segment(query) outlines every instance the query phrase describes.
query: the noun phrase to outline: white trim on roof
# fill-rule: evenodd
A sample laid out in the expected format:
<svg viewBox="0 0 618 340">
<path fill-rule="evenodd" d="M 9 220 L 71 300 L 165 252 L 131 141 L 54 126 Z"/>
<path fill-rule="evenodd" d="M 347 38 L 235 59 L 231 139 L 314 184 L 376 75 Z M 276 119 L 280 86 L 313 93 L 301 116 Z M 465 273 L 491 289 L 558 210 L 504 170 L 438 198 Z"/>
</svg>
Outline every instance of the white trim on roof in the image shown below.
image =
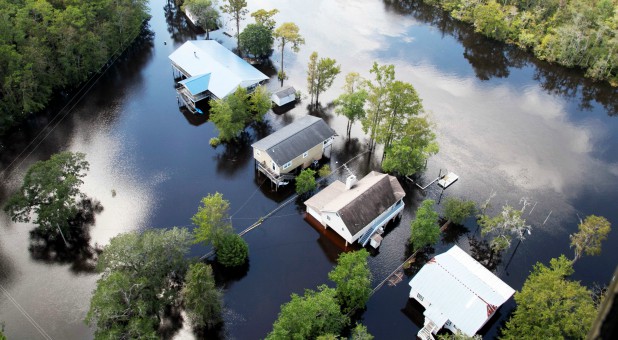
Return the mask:
<svg viewBox="0 0 618 340">
<path fill-rule="evenodd" d="M 474 336 L 478 331 L 493 315 L 498 308 L 514 294 L 514 290 L 461 249 L 455 245 L 450 250 L 431 259 L 412 279 L 409 284 L 411 287 L 410 298 L 414 298 L 426 308 L 425 316 L 436 324 L 440 328 L 445 325 L 450 328 L 448 322 L 468 336 Z M 421 299 L 416 298 L 419 294 L 424 297 Z"/>
<path fill-rule="evenodd" d="M 246 88 L 252 87 L 269 78 L 261 72 L 220 44 L 213 40 L 193 40 L 186 42 L 171 54 L 169 58 L 172 62 L 174 66 L 188 78 L 200 75 L 205 75 L 210 74 L 210 79 L 200 93 L 202 92 L 209 91 L 218 98 L 223 98 L 230 94 L 239 86 Z"/>
</svg>

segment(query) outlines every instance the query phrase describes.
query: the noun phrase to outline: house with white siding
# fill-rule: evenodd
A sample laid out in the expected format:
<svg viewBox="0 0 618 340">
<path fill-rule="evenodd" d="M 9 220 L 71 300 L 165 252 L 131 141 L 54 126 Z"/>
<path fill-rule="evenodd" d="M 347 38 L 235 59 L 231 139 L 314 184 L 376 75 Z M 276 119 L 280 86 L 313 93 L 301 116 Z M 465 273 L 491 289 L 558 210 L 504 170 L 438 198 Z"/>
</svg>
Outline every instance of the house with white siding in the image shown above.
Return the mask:
<svg viewBox="0 0 618 340">
<path fill-rule="evenodd" d="M 310 166 L 313 162 L 321 159 L 326 149 L 332 145 L 336 132 L 332 129 L 320 118 L 308 115 L 296 121 L 252 144 L 254 157 L 258 171 L 266 175 L 277 186 L 284 181 L 295 178 L 295 173 Z"/>
<path fill-rule="evenodd" d="M 424 327 L 418 332 L 418 337 L 422 339 L 434 339 L 433 335 L 444 327 L 455 333 L 459 330 L 464 334 L 470 337 L 474 336 L 491 318 L 500 306 L 506 302 L 515 292 L 512 288 L 456 245 L 448 251 L 429 260 L 412 279 L 409 284 L 411 288 L 409 297 L 419 302 L 425 309 L 424 314 L 425 318 Z"/>
<path fill-rule="evenodd" d="M 214 40 L 194 40 L 186 42 L 173 52 L 169 57 L 175 74 L 178 74 L 181 79 L 178 83 L 177 91 L 180 98 L 186 103 L 188 108 L 194 110 L 198 101 L 208 98 L 215 99 L 225 98 L 239 87 L 245 88 L 250 92 L 260 84 L 269 79 L 268 77 L 241 58 Z"/>
<path fill-rule="evenodd" d="M 356 242 L 363 246 L 369 243 L 375 248 L 379 246 L 381 241 L 380 232 L 387 223 L 397 218 L 401 213 L 405 205 L 403 201 L 405 193 L 396 177 L 373 171 L 358 181 L 354 175 L 348 177 L 345 184 L 340 181 L 336 181 L 316 194 L 305 202 L 306 212 L 326 228 L 330 228 L 337 233 L 346 241 L 346 245 Z"/>
</svg>

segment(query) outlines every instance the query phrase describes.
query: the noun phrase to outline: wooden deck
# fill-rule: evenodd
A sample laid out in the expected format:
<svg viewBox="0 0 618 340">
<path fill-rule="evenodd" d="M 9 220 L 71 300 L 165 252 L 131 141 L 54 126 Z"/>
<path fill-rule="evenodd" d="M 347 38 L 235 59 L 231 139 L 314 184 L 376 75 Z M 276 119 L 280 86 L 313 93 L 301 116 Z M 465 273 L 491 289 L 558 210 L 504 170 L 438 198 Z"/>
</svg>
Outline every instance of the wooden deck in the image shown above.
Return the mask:
<svg viewBox="0 0 618 340">
<path fill-rule="evenodd" d="M 272 183 L 276 185 L 277 189 L 280 185 L 284 185 L 288 183 L 289 180 L 295 179 L 295 176 L 290 174 L 277 174 L 269 168 L 258 162 L 256 162 L 257 168 L 258 171 L 267 176 Z"/>
<path fill-rule="evenodd" d="M 438 185 L 444 189 L 448 188 L 451 185 L 456 181 L 457 181 L 459 177 L 455 173 L 451 172 L 450 172 L 438 180 Z"/>
</svg>

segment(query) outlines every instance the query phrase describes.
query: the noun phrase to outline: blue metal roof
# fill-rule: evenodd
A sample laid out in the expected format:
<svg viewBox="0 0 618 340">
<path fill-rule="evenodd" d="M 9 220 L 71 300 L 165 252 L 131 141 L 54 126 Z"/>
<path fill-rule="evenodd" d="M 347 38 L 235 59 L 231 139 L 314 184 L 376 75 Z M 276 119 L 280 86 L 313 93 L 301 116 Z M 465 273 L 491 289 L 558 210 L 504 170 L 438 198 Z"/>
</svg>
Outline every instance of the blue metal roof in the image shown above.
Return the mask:
<svg viewBox="0 0 618 340">
<path fill-rule="evenodd" d="M 210 72 L 206 74 L 203 74 L 191 77 L 181 81 L 179 83 L 189 90 L 190 93 L 194 96 L 204 92 L 208 89 L 210 81 L 211 76 Z"/>
</svg>

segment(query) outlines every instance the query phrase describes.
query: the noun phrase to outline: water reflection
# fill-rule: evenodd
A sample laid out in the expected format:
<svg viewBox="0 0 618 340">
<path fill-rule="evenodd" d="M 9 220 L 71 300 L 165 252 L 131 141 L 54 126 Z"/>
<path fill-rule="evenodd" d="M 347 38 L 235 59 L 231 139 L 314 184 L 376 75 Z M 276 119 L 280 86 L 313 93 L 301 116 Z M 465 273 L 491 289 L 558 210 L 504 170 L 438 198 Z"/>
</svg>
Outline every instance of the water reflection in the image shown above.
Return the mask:
<svg viewBox="0 0 618 340">
<path fill-rule="evenodd" d="M 558 94 L 569 100 L 575 98 L 579 99 L 580 103 L 579 108 L 583 110 L 592 110 L 592 102 L 595 101 L 603 105 L 609 115 L 613 116 L 618 114 L 618 88 L 614 88 L 604 83 L 597 83 L 583 77 L 583 70 L 569 69 L 537 60 L 530 54 L 505 44 L 493 41 L 476 34 L 468 24 L 463 24 L 453 19 L 442 10 L 426 5 L 419 1 L 405 0 L 383 0 L 386 10 L 393 11 L 400 14 L 412 15 L 415 19 L 438 28 L 442 34 L 452 36 L 462 43 L 464 50 L 464 56 L 473 68 L 476 75 L 480 80 L 488 80 L 492 78 L 504 78 L 509 76 L 511 67 L 521 68 L 532 63 L 535 67 L 534 79 L 540 82 L 542 88 L 551 94 Z"/>
<path fill-rule="evenodd" d="M 90 228 L 95 222 L 95 215 L 103 211 L 103 206 L 97 201 L 89 198 L 83 200 L 79 203 L 80 207 L 78 214 L 69 221 L 69 233 L 61 237 L 58 235 L 50 235 L 48 231 L 42 231 L 37 228 L 30 231 L 30 244 L 28 248 L 33 259 L 49 263 L 70 264 L 70 269 L 75 273 L 93 273 L 96 265 L 96 259 L 102 249 L 90 246 Z M 63 237 L 66 237 L 66 244 Z"/>
<path fill-rule="evenodd" d="M 194 31 L 190 25 L 190 24 L 186 17 L 179 7 L 174 4 L 174 1 L 168 1 L 163 8 L 165 14 L 165 18 L 167 25 L 167 30 L 169 33 L 171 39 L 176 43 L 183 43 L 188 40 L 195 40 L 197 36 L 197 32 Z"/>
<path fill-rule="evenodd" d="M 245 129 L 235 140 L 217 145 L 218 152 L 213 158 L 217 165 L 217 173 L 224 177 L 232 178 L 236 175 L 237 171 L 243 170 L 249 162 L 253 161 L 253 150 L 251 146 L 255 139 L 251 133 Z"/>
</svg>

